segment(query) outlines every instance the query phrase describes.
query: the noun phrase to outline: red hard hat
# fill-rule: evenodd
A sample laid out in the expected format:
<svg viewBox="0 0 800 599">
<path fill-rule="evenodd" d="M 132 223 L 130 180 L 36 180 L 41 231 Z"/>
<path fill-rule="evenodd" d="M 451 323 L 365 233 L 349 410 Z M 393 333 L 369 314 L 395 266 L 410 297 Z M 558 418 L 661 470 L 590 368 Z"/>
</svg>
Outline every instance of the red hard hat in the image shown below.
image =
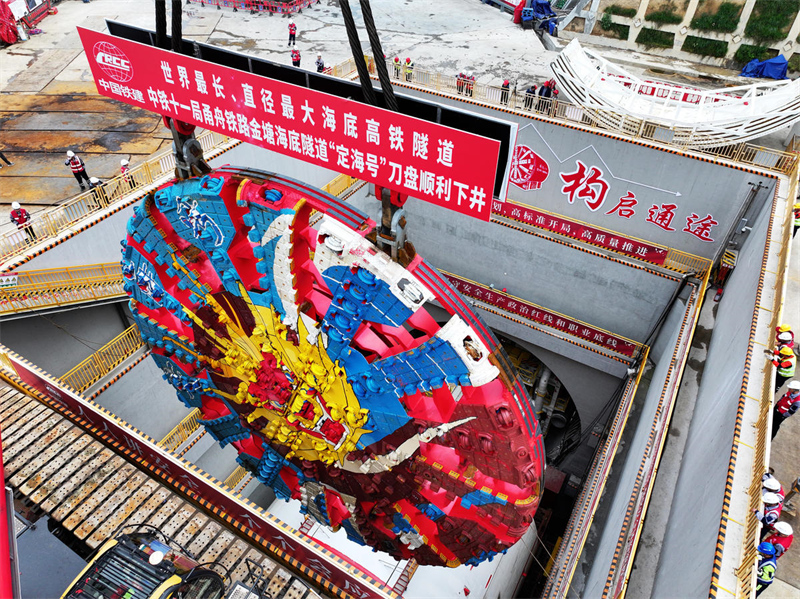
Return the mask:
<svg viewBox="0 0 800 599">
<path fill-rule="evenodd" d="M 507 80 L 504 80 L 503 85 L 507 85 L 509 84 L 509 80 L 505 79 Z"/>
<path fill-rule="evenodd" d="M 412 62 L 411 61 L 411 60 L 408 56 L 406 59 L 407 64 L 408 63 Z"/>
</svg>

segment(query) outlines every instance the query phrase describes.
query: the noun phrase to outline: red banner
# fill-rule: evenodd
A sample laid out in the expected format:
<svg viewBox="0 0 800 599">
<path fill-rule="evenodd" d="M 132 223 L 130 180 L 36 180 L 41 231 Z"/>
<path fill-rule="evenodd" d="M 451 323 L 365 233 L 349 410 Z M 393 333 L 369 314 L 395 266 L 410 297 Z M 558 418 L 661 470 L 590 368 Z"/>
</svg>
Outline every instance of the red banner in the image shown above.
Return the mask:
<svg viewBox="0 0 800 599">
<path fill-rule="evenodd" d="M 99 94 L 242 140 L 270 150 L 362 179 L 488 222 L 500 145 L 498 141 L 335 96 L 222 66 L 82 28 L 78 29 Z"/>
<path fill-rule="evenodd" d="M 557 313 L 551 312 L 537 305 L 523 301 L 518 298 L 460 278 L 450 274 L 442 273 L 460 293 L 522 317 L 526 319 L 581 339 L 630 358 L 638 346 L 630 341 L 613 335 Z"/>
<path fill-rule="evenodd" d="M 492 205 L 492 213 L 497 214 L 539 228 L 607 249 L 658 265 L 663 265 L 667 257 L 668 249 L 621 236 L 602 229 L 583 224 L 555 215 L 537 210 L 533 208 L 510 202 L 499 202 L 495 201 Z"/>
<path fill-rule="evenodd" d="M 115 419 L 107 416 L 96 407 L 58 383 L 39 373 L 25 363 L 9 355 L 20 379 L 67 410 L 68 414 L 86 422 L 108 440 L 116 442 L 130 452 L 132 458 L 140 457 L 165 481 L 182 485 L 187 495 L 203 499 L 224 512 L 236 522 L 260 535 L 269 545 L 268 549 L 274 558 L 298 569 L 287 558 L 293 558 L 310 571 L 309 576 L 317 575 L 330 584 L 326 587 L 336 596 L 359 598 L 395 598 L 399 596 L 381 582 L 359 570 L 356 566 L 292 529 L 273 516 L 249 507 L 224 491 L 199 474 L 185 467 L 181 461 Z"/>
</svg>

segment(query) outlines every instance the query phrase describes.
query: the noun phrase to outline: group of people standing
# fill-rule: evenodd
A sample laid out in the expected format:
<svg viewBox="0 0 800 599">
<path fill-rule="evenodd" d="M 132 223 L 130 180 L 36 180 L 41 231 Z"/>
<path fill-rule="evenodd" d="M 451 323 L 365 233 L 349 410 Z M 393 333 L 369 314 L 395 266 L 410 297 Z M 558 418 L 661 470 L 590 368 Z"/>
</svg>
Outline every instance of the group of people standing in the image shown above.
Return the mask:
<svg viewBox="0 0 800 599">
<path fill-rule="evenodd" d="M 401 62 L 401 59 L 397 56 L 395 56 L 392 63 L 395 79 L 401 79 L 401 74 L 404 74 L 405 82 L 410 82 L 413 80 L 414 62 L 410 57 L 406 57 L 405 62 Z"/>
<path fill-rule="evenodd" d="M 758 566 L 756 596 L 760 595 L 774 580 L 777 570 L 778 559 L 789 549 L 793 539 L 793 531 L 790 523 L 779 520 L 785 506 L 789 511 L 794 509 L 790 501 L 800 490 L 800 476 L 793 484 L 789 493 L 785 494 L 781 484 L 771 471 L 762 475 L 762 508 L 754 512 L 762 525 L 761 542 L 758 546 L 759 560 Z M 776 344 L 774 349 L 764 351 L 777 369 L 776 377 L 775 392 L 779 392 L 788 381 L 785 393 L 778 398 L 773 407 L 772 420 L 772 438 L 774 439 L 785 421 L 800 410 L 800 380 L 794 379 L 797 357 L 795 353 L 795 341 L 794 334 L 789 325 L 782 324 L 775 328 Z"/>
<path fill-rule="evenodd" d="M 290 55 L 293 66 L 300 67 L 301 63 L 301 56 L 300 52 L 296 47 L 296 43 L 297 27 L 295 22 L 291 21 L 288 26 L 289 35 L 288 46 L 292 48 Z M 317 53 L 317 58 L 315 62 L 316 72 L 321 73 L 325 70 L 325 65 L 321 53 Z"/>
</svg>

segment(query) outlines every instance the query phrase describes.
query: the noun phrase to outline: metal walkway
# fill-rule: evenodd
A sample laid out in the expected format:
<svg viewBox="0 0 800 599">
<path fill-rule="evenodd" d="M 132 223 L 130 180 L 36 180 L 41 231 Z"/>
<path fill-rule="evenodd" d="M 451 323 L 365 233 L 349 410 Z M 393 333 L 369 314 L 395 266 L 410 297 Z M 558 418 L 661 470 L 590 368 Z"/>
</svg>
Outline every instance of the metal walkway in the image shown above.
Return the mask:
<svg viewBox="0 0 800 599">
<path fill-rule="evenodd" d="M 268 575 L 267 586 L 272 597 L 291 597 L 295 599 L 311 599 L 319 596 L 302 581 L 251 545 L 142 472 L 79 428 L 46 406 L 4 383 L 0 383 L 0 422 L 2 426 L 6 481 L 13 489 L 16 497 L 46 513 L 93 549 L 127 525 L 146 523 L 159 528 L 189 550 L 201 563 L 216 562 L 228 570 L 231 583 L 239 581 L 248 584 L 248 559 L 260 565 Z"/>
</svg>

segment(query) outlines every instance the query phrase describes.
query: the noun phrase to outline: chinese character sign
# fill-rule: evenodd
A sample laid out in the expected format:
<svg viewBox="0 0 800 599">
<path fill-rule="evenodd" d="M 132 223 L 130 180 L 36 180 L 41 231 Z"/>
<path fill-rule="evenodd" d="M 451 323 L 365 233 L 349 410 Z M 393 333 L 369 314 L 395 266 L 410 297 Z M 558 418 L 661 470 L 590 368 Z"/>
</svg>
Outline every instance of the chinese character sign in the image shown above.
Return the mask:
<svg viewBox="0 0 800 599">
<path fill-rule="evenodd" d="M 489 220 L 500 145 L 498 141 L 364 104 L 85 29 L 78 28 L 99 93 L 106 96 L 230 136 L 279 153 L 359 178 L 482 220 Z"/>
</svg>

